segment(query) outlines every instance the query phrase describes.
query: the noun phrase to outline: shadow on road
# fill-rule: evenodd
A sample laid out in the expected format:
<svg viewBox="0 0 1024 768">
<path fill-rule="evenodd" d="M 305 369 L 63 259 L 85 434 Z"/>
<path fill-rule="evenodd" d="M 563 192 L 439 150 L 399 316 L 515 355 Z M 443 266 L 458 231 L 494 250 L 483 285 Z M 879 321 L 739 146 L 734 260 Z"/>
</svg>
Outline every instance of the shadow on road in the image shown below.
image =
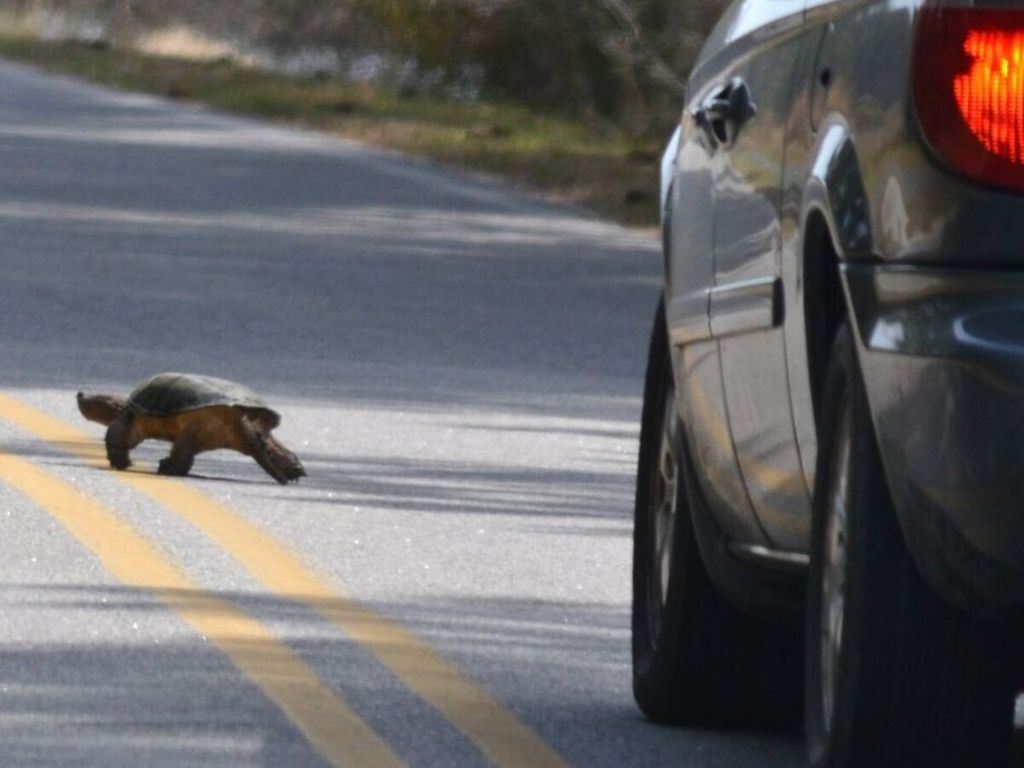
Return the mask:
<svg viewBox="0 0 1024 768">
<path fill-rule="evenodd" d="M 644 338 L 658 288 L 656 241 L 510 194 L 497 185 L 310 135 L 292 133 L 125 94 L 82 92 L 76 84 L 31 84 L 11 77 L 12 98 L 0 108 L 0 151 L 5 169 L 0 198 L 0 229 L 5 245 L 0 320 L 20 331 L 1 340 L 0 387 L 126 388 L 155 370 L 198 370 L 248 382 L 268 396 L 388 406 L 466 403 L 541 411 L 632 412 L 636 407 Z M 19 108 L 18 87 L 33 88 L 32 109 Z"/>
<path fill-rule="evenodd" d="M 271 705 L 236 675 L 217 652 L 198 653 L 186 636 L 156 645 L 97 638 L 94 643 L 48 644 L 0 652 L 0 736 L 6 756 L 28 765 L 44 754 L 47 764 L 111 765 L 138 749 L 149 765 L 311 765 L 300 743 L 289 742 L 287 725 L 266 722 Z M 800 765 L 795 736 L 698 732 L 652 726 L 641 719 L 621 681 L 621 644 L 626 618 L 620 610 L 584 603 L 571 606 L 508 599 L 486 600 L 463 599 L 374 605 L 384 615 L 400 615 L 407 626 L 465 669 L 471 666 L 489 689 L 503 691 L 505 705 L 526 716 L 547 740 L 583 765 L 598 767 L 637 764 L 639 748 L 643 764 L 764 768 Z M 299 602 L 247 593 L 217 593 L 281 633 L 293 648 L 373 726 L 400 745 L 401 754 L 415 766 L 450 764 L 452 751 L 424 741 L 439 738 L 429 727 L 420 735 L 409 732 L 407 715 L 423 721 L 422 707 L 366 651 L 345 638 Z M 112 621 L 158 619 L 164 608 L 150 594 L 126 588 L 17 584 L 0 589 L 4 614 L 20 609 L 60 611 L 89 625 Z M 210 606 L 200 593 L 177 592 L 168 596 L 176 605 Z M 565 684 L 536 685 L 537 677 Z"/>
</svg>

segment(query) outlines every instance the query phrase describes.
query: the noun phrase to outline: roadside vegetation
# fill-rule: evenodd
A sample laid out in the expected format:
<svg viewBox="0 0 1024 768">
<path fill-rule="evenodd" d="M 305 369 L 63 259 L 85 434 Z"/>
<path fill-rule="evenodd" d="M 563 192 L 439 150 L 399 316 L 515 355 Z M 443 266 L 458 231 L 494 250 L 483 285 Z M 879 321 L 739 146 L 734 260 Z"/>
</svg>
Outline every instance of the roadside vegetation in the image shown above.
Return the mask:
<svg viewBox="0 0 1024 768">
<path fill-rule="evenodd" d="M 155 56 L 73 42 L 50 42 L 21 37 L 0 36 L 0 55 L 56 72 L 70 74 L 108 85 L 207 104 L 223 110 L 277 120 L 452 164 L 469 170 L 498 175 L 555 200 L 570 202 L 627 225 L 650 226 L 657 222 L 656 187 L 657 141 L 633 138 L 611 126 L 593 126 L 583 121 L 540 114 L 521 105 L 482 100 L 469 102 L 428 96 L 403 96 L 388 88 L 364 84 L 348 84 L 335 79 L 299 78 L 242 66 L 226 60 L 206 62 Z"/>
<path fill-rule="evenodd" d="M 722 3 L 718 0 L 590 0 L 554 4 L 544 0 L 243 0 L 230 5 L 171 0 L 133 0 L 129 3 L 100 0 L 0 0 L 0 56 L 117 87 L 147 92 L 306 127 L 504 178 L 555 200 L 573 203 L 630 226 L 651 226 L 657 223 L 657 163 L 659 151 L 678 117 L 681 77 Z M 371 76 L 352 74 L 368 60 L 375 66 Z M 298 68 L 274 63 L 301 61 L 303 56 L 315 64 Z"/>
</svg>

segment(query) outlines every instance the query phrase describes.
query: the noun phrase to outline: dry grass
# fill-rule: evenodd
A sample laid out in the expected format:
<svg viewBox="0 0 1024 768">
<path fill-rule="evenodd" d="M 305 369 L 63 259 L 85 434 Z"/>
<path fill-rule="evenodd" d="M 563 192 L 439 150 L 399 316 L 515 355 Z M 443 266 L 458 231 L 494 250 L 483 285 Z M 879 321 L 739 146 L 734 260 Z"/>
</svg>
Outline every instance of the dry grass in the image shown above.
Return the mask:
<svg viewBox="0 0 1024 768">
<path fill-rule="evenodd" d="M 657 222 L 657 145 L 634 141 L 615 128 L 557 116 L 539 114 L 514 104 L 457 101 L 437 98 L 406 97 L 386 89 L 332 79 L 295 78 L 243 66 L 225 58 L 209 61 L 179 58 L 65 42 L 45 42 L 24 35 L 0 35 L 0 55 L 108 85 L 204 103 L 227 111 L 259 116 L 319 130 L 502 177 L 554 199 L 578 204 L 610 219 L 633 226 L 651 226 Z"/>
</svg>

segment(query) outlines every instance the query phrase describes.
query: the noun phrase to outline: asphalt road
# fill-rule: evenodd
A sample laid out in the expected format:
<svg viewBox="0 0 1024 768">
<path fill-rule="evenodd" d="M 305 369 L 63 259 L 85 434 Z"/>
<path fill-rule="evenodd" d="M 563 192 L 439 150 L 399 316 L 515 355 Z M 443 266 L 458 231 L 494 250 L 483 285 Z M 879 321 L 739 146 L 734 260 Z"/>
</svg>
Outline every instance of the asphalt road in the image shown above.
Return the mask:
<svg viewBox="0 0 1024 768">
<path fill-rule="evenodd" d="M 630 518 L 646 335 L 657 292 L 658 258 L 654 240 L 533 200 L 492 183 L 312 134 L 270 127 L 148 97 L 112 92 L 0 62 L 0 655 L 0 764 L 102 766 L 522 765 L 779 767 L 800 765 L 799 739 L 765 734 L 700 732 L 654 727 L 639 717 L 630 694 L 629 645 Z M 152 477 L 162 444 L 143 445 L 133 472 L 113 473 L 100 456 L 101 427 L 82 421 L 73 403 L 76 390 L 125 393 L 140 379 L 160 370 L 196 371 L 246 382 L 284 415 L 278 436 L 301 457 L 310 477 L 296 486 L 279 487 L 246 458 L 222 451 L 200 457 L 186 481 Z"/>
</svg>

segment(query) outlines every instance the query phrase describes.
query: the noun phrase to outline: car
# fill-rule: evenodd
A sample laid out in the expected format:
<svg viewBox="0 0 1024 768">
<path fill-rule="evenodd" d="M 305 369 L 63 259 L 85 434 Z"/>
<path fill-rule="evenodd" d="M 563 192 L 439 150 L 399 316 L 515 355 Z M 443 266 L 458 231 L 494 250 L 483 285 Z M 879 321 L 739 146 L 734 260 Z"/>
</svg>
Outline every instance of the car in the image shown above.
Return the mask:
<svg viewBox="0 0 1024 768">
<path fill-rule="evenodd" d="M 633 691 L 640 709 L 652 720 L 707 727 L 803 726 L 810 766 L 983 766 L 1004 764 L 1012 744 L 1024 598 L 1024 3 L 1014 0 L 734 0 L 710 34 L 688 79 L 681 122 L 665 154 L 662 169 L 663 292 L 650 339 L 642 415 L 635 507 L 632 629 Z"/>
</svg>

